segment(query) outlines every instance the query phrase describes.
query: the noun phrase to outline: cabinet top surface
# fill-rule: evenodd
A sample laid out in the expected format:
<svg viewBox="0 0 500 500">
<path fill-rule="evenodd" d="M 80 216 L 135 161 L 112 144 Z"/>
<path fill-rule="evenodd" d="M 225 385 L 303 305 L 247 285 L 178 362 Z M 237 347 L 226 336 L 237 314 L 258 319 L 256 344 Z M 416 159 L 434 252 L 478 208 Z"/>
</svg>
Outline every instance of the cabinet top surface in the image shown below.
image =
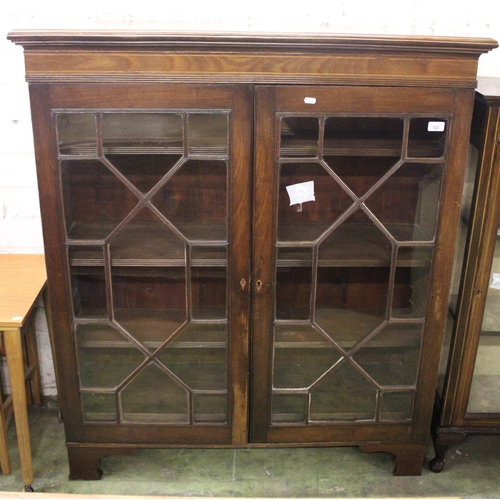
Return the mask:
<svg viewBox="0 0 500 500">
<path fill-rule="evenodd" d="M 46 280 L 45 259 L 43 254 L 2 254 L 0 257 L 0 330 L 3 328 L 14 328 L 22 326 L 38 295 L 45 285 Z"/>
<path fill-rule="evenodd" d="M 210 32 L 186 32 L 95 30 L 88 31 L 66 30 L 14 30 L 7 35 L 8 39 L 27 48 L 86 46 L 102 45 L 103 46 L 131 48 L 164 48 L 180 46 L 186 48 L 229 49 L 278 49 L 297 48 L 313 50 L 317 49 L 414 50 L 454 52 L 470 52 L 479 54 L 496 48 L 498 44 L 495 40 L 488 38 L 445 37 L 429 36 L 377 35 L 314 33 Z"/>
</svg>

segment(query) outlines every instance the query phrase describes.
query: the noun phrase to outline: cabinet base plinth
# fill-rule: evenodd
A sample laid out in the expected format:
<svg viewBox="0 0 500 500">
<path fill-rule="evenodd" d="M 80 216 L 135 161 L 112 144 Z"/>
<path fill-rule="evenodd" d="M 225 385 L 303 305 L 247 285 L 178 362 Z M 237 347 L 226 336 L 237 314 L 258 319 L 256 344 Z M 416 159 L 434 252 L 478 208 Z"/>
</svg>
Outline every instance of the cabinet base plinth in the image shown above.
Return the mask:
<svg viewBox="0 0 500 500">
<path fill-rule="evenodd" d="M 100 480 L 104 472 L 100 468 L 100 459 L 109 455 L 132 455 L 136 450 L 136 448 L 127 447 L 99 446 L 100 445 L 92 446 L 87 445 L 81 446 L 71 445 L 67 447 L 70 473 L 69 480 Z M 398 476 L 416 476 L 421 475 L 425 456 L 426 446 L 417 444 L 402 444 L 398 445 L 382 444 L 375 444 L 373 445 L 359 445 L 360 449 L 365 453 L 385 452 L 393 455 L 395 466 L 392 474 Z M 252 444 L 247 447 L 252 449 Z"/>
<path fill-rule="evenodd" d="M 128 448 L 94 447 L 84 446 L 80 447 L 72 446 L 67 447 L 69 466 L 70 471 L 69 476 L 69 480 L 100 480 L 104 472 L 99 467 L 101 458 L 108 455 L 131 455 L 136 451 L 135 448 Z"/>
<path fill-rule="evenodd" d="M 395 476 L 417 476 L 421 475 L 424 462 L 426 446 L 418 444 L 402 444 L 400 445 L 363 445 L 359 447 L 363 450 L 362 451 L 370 453 L 375 452 L 386 452 L 390 453 L 394 456 L 395 464 L 393 472 Z"/>
</svg>

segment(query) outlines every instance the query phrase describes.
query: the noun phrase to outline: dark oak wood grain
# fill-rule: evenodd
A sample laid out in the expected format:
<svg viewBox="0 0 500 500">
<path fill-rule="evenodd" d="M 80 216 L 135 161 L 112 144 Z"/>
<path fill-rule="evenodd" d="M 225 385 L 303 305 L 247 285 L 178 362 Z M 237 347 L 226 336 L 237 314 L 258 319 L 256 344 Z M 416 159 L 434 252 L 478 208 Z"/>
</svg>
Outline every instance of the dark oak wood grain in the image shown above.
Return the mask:
<svg viewBox="0 0 500 500">
<path fill-rule="evenodd" d="M 23 47 L 30 90 L 58 383 L 72 479 L 99 479 L 99 457 L 130 452 L 142 447 L 197 446 L 232 447 L 360 445 L 364 451 L 394 453 L 397 475 L 419 475 L 429 429 L 452 265 L 478 57 L 498 45 L 493 39 L 312 34 L 14 31 L 7 38 Z M 289 204 L 287 186 L 314 181 L 315 203 Z M 429 122 L 437 122 L 439 134 L 428 133 Z"/>
<path fill-rule="evenodd" d="M 8 35 L 9 39 L 25 47 L 27 77 L 29 81 L 98 81 L 102 82 L 123 81 L 170 81 L 174 80 L 279 83 L 285 81 L 300 83 L 350 83 L 369 81 L 375 85 L 408 83 L 414 86 L 474 86 L 478 55 L 495 47 L 497 43 L 490 39 L 477 39 L 438 37 L 372 36 L 313 34 L 256 34 L 129 32 L 77 32 L 49 31 L 45 32 L 15 31 Z"/>
</svg>

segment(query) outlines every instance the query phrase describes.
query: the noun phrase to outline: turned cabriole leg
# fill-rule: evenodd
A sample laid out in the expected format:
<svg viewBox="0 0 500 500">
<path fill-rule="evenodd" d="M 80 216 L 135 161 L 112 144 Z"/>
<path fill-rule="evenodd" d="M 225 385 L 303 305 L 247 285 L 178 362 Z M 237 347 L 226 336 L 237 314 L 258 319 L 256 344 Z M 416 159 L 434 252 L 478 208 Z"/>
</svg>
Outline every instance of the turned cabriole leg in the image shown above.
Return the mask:
<svg viewBox="0 0 500 500">
<path fill-rule="evenodd" d="M 433 439 L 435 452 L 435 457 L 429 461 L 429 469 L 433 472 L 438 473 L 442 471 L 444 467 L 444 461 L 445 454 L 450 446 L 457 445 L 463 442 L 466 437 L 466 433 L 459 431 L 451 431 L 447 430 L 445 431 L 438 429 L 435 434 Z"/>
</svg>

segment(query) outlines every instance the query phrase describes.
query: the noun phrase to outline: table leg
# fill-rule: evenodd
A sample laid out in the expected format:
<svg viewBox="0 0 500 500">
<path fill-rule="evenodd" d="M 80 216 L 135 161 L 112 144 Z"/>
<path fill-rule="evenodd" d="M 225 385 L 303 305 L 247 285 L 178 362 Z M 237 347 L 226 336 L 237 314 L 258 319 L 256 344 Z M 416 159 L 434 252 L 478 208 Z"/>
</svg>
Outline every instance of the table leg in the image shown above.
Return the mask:
<svg viewBox="0 0 500 500">
<path fill-rule="evenodd" d="M 14 415 L 20 458 L 23 482 L 26 490 L 30 489 L 33 482 L 32 460 L 27 406 L 26 391 L 23 362 L 22 338 L 20 329 L 4 330 L 5 350 L 11 388 Z"/>
<path fill-rule="evenodd" d="M 11 467 L 10 458 L 8 450 L 7 439 L 7 432 L 4 416 L 3 410 L 0 408 L 0 466 L 3 474 L 7 475 L 11 474 Z M 2 403 L 0 400 L 0 406 Z"/>
<path fill-rule="evenodd" d="M 38 351 L 35 326 L 34 320 L 35 314 L 32 313 L 28 321 L 25 325 L 25 332 L 26 356 L 27 366 L 32 368 L 30 378 L 26 383 L 28 393 L 27 395 L 28 399 L 31 395 L 33 401 L 30 403 L 40 406 L 43 404 L 43 400 L 42 389 L 38 356 Z"/>
</svg>

